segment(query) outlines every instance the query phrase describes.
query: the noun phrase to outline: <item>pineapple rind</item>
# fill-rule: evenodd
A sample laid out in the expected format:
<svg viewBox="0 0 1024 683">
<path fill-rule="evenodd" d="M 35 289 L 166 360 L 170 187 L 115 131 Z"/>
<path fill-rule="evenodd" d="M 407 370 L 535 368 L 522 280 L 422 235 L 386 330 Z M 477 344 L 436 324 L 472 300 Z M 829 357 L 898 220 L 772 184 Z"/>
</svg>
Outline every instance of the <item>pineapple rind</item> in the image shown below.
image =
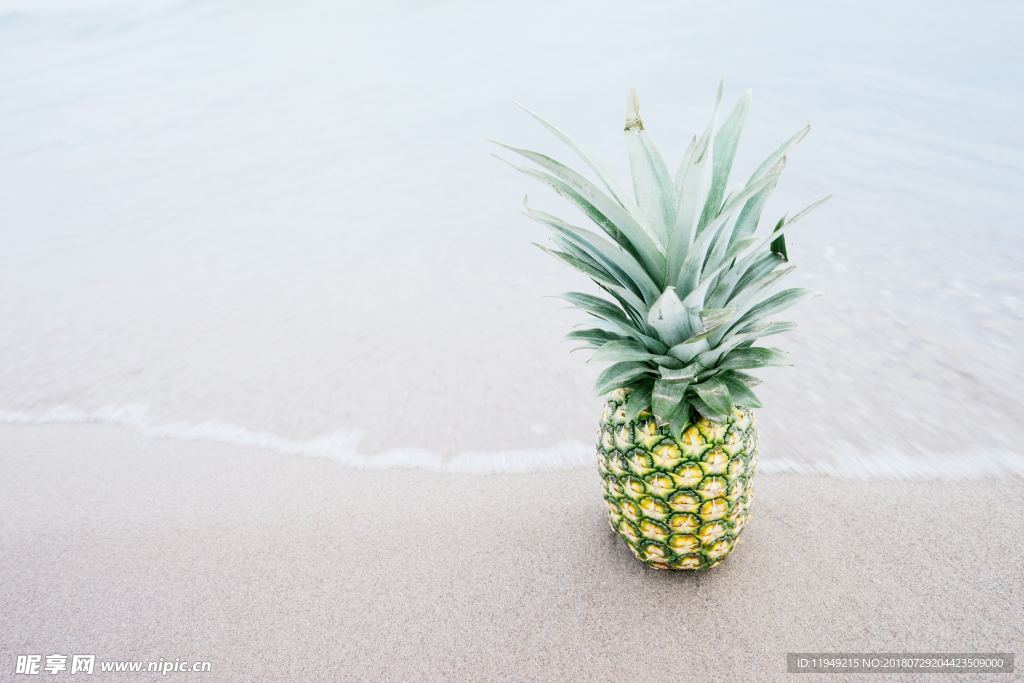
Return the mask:
<svg viewBox="0 0 1024 683">
<path fill-rule="evenodd" d="M 660 569 L 699 570 L 717 566 L 732 552 L 749 518 L 753 476 L 757 465 L 757 437 L 753 411 L 738 406 L 724 421 L 714 422 L 704 419 L 685 427 L 675 439 L 666 424 L 657 425 L 648 411 L 643 411 L 634 422 L 625 422 L 621 411 L 629 392 L 620 390 L 610 393 L 601 421 L 597 450 L 610 527 L 620 535 L 637 558 L 649 566 Z"/>
</svg>

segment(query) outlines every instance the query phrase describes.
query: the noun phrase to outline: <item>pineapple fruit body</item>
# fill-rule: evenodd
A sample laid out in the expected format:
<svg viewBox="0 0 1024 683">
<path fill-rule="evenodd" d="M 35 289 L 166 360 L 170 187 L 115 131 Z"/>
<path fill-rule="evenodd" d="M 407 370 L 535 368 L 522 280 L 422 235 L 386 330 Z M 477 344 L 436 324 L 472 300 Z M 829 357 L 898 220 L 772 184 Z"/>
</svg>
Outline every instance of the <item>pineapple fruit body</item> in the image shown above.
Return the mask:
<svg viewBox="0 0 1024 683">
<path fill-rule="evenodd" d="M 739 406 L 720 423 L 704 419 L 686 425 L 675 439 L 667 424 L 660 423 L 647 411 L 642 411 L 633 422 L 626 418 L 626 390 L 611 392 L 601 420 L 598 446 L 599 466 L 611 525 L 641 562 L 659 569 L 699 570 L 716 566 L 731 553 L 748 519 L 753 477 L 757 462 L 757 439 L 753 412 Z"/>
</svg>

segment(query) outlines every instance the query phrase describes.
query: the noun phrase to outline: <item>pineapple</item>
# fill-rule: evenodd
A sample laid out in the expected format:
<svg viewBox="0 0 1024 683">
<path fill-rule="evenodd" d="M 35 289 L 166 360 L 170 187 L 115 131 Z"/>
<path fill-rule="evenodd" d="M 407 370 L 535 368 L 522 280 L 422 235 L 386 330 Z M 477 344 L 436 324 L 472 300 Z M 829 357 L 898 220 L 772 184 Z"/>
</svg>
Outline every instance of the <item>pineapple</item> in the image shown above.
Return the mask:
<svg viewBox="0 0 1024 683">
<path fill-rule="evenodd" d="M 746 371 L 789 363 L 781 350 L 757 345 L 759 339 L 790 330 L 793 324 L 771 319 L 810 293 L 803 288 L 775 289 L 778 280 L 790 272 L 784 233 L 824 199 L 789 217 L 780 218 L 763 236 L 758 231 L 762 210 L 780 177 L 788 151 L 808 134 L 807 126 L 775 150 L 743 184 L 728 188 L 736 147 L 752 99 L 748 90 L 719 127 L 715 124 L 722 93 L 720 85 L 711 122 L 702 134 L 693 138 L 673 175 L 645 132 L 635 91 L 629 94 L 624 128 L 634 190 L 630 196 L 582 149 L 551 123 L 528 111 L 582 160 L 598 182 L 543 154 L 505 145 L 501 146 L 533 164 L 511 166 L 548 185 L 574 205 L 599 231 L 583 228 L 525 205 L 525 214 L 550 229 L 554 248 L 540 248 L 588 276 L 605 296 L 573 291 L 562 296 L 590 316 L 590 323 L 567 336 L 594 351 L 592 359 L 608 365 L 597 378 L 596 391 L 607 399 L 598 435 L 598 462 L 610 524 L 640 561 L 654 568 L 694 570 L 715 567 L 731 553 L 748 519 L 758 450 L 753 410 L 761 405 L 752 389 L 759 381 Z"/>
<path fill-rule="evenodd" d="M 731 552 L 748 518 L 753 476 L 757 464 L 755 418 L 749 409 L 735 406 L 725 420 L 696 419 L 676 438 L 645 408 L 632 420 L 627 420 L 627 406 L 632 391 L 621 388 L 610 393 L 599 430 L 598 462 L 612 529 L 620 534 L 637 558 L 654 568 L 699 569 L 716 566 Z"/>
</svg>

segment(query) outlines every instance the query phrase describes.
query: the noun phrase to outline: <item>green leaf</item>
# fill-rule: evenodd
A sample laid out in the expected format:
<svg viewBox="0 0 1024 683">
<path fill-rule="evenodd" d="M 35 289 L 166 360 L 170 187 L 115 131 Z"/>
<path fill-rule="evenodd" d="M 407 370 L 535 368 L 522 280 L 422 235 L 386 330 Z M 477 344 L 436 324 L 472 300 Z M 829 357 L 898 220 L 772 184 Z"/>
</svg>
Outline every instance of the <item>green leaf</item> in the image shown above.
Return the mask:
<svg viewBox="0 0 1024 683">
<path fill-rule="evenodd" d="M 614 296 L 624 307 L 639 312 L 647 309 L 646 304 L 631 291 L 620 286 L 617 281 L 601 268 L 579 254 L 549 249 L 534 242 L 534 245 L 546 253 L 562 261 L 577 270 L 586 274 L 605 290 Z"/>
<path fill-rule="evenodd" d="M 700 369 L 692 365 L 678 369 L 662 367 L 660 369 L 661 378 L 666 381 L 675 382 L 687 382 L 693 379 Z"/>
<path fill-rule="evenodd" d="M 496 158 L 519 172 L 539 180 L 550 186 L 560 195 L 568 199 L 618 244 L 642 263 L 645 263 L 640 253 L 632 243 L 623 235 L 614 222 L 610 219 L 584 197 L 570 188 L 567 184 L 555 177 L 537 170 L 515 164 L 495 154 Z"/>
<path fill-rule="evenodd" d="M 772 256 L 758 253 L 754 248 L 747 255 L 741 258 L 736 257 L 751 244 L 758 240 L 752 236 L 738 241 L 730 247 L 730 254 L 725 260 L 726 265 L 732 264 L 727 270 L 722 270 L 715 280 L 708 297 L 708 305 L 723 305 L 732 298 L 738 285 L 738 281 L 767 256 Z M 773 235 L 780 234 L 786 223 L 786 219 L 782 218 L 776 225 Z"/>
<path fill-rule="evenodd" d="M 687 257 L 679 276 L 680 290 L 688 291 L 695 286 L 705 272 L 716 269 L 729 251 L 729 247 L 739 241 L 737 237 L 738 225 L 743 213 L 736 212 L 748 200 L 764 192 L 766 188 L 776 183 L 778 179 L 778 174 L 770 174 L 751 181 L 739 192 L 728 199 L 719 214 L 703 231 L 695 247 Z"/>
<path fill-rule="evenodd" d="M 735 331 L 740 335 L 761 338 L 784 332 L 789 331 L 797 327 L 795 323 L 783 321 L 776 321 L 768 323 L 763 322 L 749 323 Z"/>
<path fill-rule="evenodd" d="M 675 283 L 679 291 L 687 295 L 695 289 L 700 281 L 707 262 L 719 258 L 721 254 L 711 254 L 710 250 L 713 244 L 719 247 L 718 252 L 725 251 L 726 240 L 714 240 L 726 231 L 735 215 L 735 210 L 748 195 L 759 190 L 756 184 L 746 188 L 726 203 L 721 212 L 692 242 L 679 270 L 675 275 Z M 771 181 L 772 177 L 756 181 L 762 183 Z M 672 278 L 673 272 L 669 266 L 668 275 Z M 713 266 L 708 264 L 708 268 Z"/>
<path fill-rule="evenodd" d="M 587 153 L 571 139 L 568 135 L 536 113 L 522 105 L 517 105 L 540 123 L 575 153 L 595 174 L 615 200 L 622 206 L 626 208 L 628 200 L 625 193 L 621 190 L 608 173 Z"/>
<path fill-rule="evenodd" d="M 594 263 L 587 254 L 581 252 L 574 246 L 557 239 L 553 238 L 565 251 L 552 250 L 536 243 L 532 243 L 543 251 L 591 277 L 598 285 L 616 299 L 632 319 L 635 312 L 636 320 L 642 320 L 642 311 L 647 311 L 647 305 L 632 291 L 621 286 L 616 278 L 610 274 L 598 264 Z"/>
<path fill-rule="evenodd" d="M 753 178 L 763 175 L 782 160 L 791 148 L 804 139 L 810 130 L 810 126 L 808 124 L 786 141 L 768 157 L 758 167 L 752 175 Z"/>
<path fill-rule="evenodd" d="M 733 406 L 733 402 L 728 387 L 724 381 L 717 377 L 712 377 L 698 384 L 692 385 L 693 390 L 701 400 L 717 414 L 724 415 L 731 413 Z"/>
<path fill-rule="evenodd" d="M 667 284 L 674 284 L 678 282 L 681 269 L 692 249 L 697 233 L 697 229 L 711 182 L 713 161 L 710 145 L 710 134 L 705 134 L 698 143 L 688 169 L 683 169 L 682 184 L 679 190 L 679 206 L 677 210 L 675 223 L 669 234 L 666 262 Z"/>
<path fill-rule="evenodd" d="M 593 295 L 580 292 L 566 292 L 559 297 L 596 317 L 615 323 L 629 326 L 629 322 L 625 317 L 625 313 L 616 305 L 602 298 Z"/>
<path fill-rule="evenodd" d="M 707 346 L 705 343 L 704 348 L 698 348 L 696 344 L 707 339 L 712 333 L 723 325 L 730 322 L 736 311 L 733 307 L 719 309 L 705 308 L 700 311 L 701 331 L 687 339 L 676 347 L 690 347 L 686 350 L 697 350 L 689 356 L 704 350 Z"/>
<path fill-rule="evenodd" d="M 677 359 L 681 362 L 688 364 L 693 363 L 695 359 L 708 350 L 709 344 L 706 338 L 702 334 L 690 339 L 696 339 L 696 341 L 687 340 L 670 348 L 667 353 L 672 357 Z"/>
<path fill-rule="evenodd" d="M 713 169 L 711 185 L 701 220 L 701 228 L 716 217 L 720 209 L 725 189 L 727 185 L 739 140 L 748 112 L 752 97 L 752 92 L 748 89 L 740 99 L 715 136 L 713 151 Z"/>
<path fill-rule="evenodd" d="M 626 339 L 624 337 L 604 329 L 596 328 L 588 328 L 590 329 L 574 330 L 565 335 L 568 340 L 581 340 L 595 347 L 600 346 L 610 341 Z"/>
<path fill-rule="evenodd" d="M 737 328 L 751 322 L 755 322 L 788 308 L 800 300 L 812 294 L 812 290 L 801 288 L 790 288 L 776 293 L 755 305 L 737 319 L 733 326 Z"/>
<path fill-rule="evenodd" d="M 776 165 L 772 167 L 771 172 L 763 175 L 754 175 L 749 182 L 753 183 L 764 178 L 769 178 L 771 182 L 765 183 L 756 194 L 747 199 L 736 221 L 729 241 L 730 245 L 737 241 L 753 234 L 758 227 L 763 209 L 768 199 L 776 187 L 785 165 L 785 160 L 781 159 Z"/>
<path fill-rule="evenodd" d="M 724 375 L 728 375 L 729 377 L 739 381 L 749 388 L 757 386 L 761 384 L 762 380 L 750 374 L 737 370 L 728 370 L 720 374 Z"/>
<path fill-rule="evenodd" d="M 703 417 L 710 420 L 719 422 L 726 418 L 726 413 L 720 413 L 712 408 L 698 396 L 693 395 L 687 398 L 690 405 Z"/>
<path fill-rule="evenodd" d="M 736 312 L 735 308 L 730 307 L 724 308 L 705 308 L 700 311 L 700 318 L 703 332 L 707 332 L 720 326 L 730 320 Z"/>
<path fill-rule="evenodd" d="M 641 412 L 651 407 L 652 397 L 652 383 L 645 382 L 634 388 L 627 401 L 626 406 L 626 418 L 627 422 L 631 422 L 635 421 Z"/>
<path fill-rule="evenodd" d="M 811 212 L 829 200 L 831 196 L 831 194 L 813 203 L 790 218 L 784 218 L 779 221 L 771 234 L 758 245 L 774 243 L 781 236 L 794 224 L 806 216 Z M 738 269 L 740 271 L 748 265 L 750 260 L 757 257 L 756 250 L 752 255 L 745 257 L 743 262 Z"/>
<path fill-rule="evenodd" d="M 579 271 L 600 282 L 609 283 L 617 283 L 617 281 L 604 270 L 588 259 L 582 258 L 577 254 L 551 249 L 538 243 L 531 243 L 536 247 L 545 253 L 565 263 L 571 267 Z M 560 243 L 559 246 L 565 246 Z"/>
<path fill-rule="evenodd" d="M 542 154 L 497 143 L 509 150 L 527 158 L 551 173 L 546 173 L 510 164 L 519 171 L 543 181 L 573 201 L 599 225 L 608 231 L 609 226 L 616 232 L 609 232 L 621 244 L 623 237 L 635 250 L 650 273 L 664 273 L 663 245 L 626 210 L 587 179 L 563 164 Z"/>
<path fill-rule="evenodd" d="M 776 239 L 771 242 L 770 247 L 771 253 L 780 256 L 783 260 L 788 261 L 788 253 L 785 241 L 785 234 L 780 234 Z"/>
<path fill-rule="evenodd" d="M 613 340 L 602 345 L 592 356 L 590 361 L 605 362 L 611 363 L 615 362 L 630 361 L 640 362 L 649 360 L 655 357 L 645 348 L 635 340 Z"/>
<path fill-rule="evenodd" d="M 780 255 L 771 253 L 761 255 L 755 259 L 753 263 L 740 274 L 732 290 L 727 298 L 731 300 L 749 286 L 753 285 L 772 272 L 785 262 Z"/>
<path fill-rule="evenodd" d="M 588 252 L 594 260 L 602 265 L 618 279 L 623 286 L 633 286 L 635 290 L 648 304 L 652 303 L 661 292 L 636 258 L 617 243 L 608 241 L 600 235 L 570 224 L 552 215 L 532 209 L 524 200 L 525 212 L 527 216 L 569 239 Z"/>
<path fill-rule="evenodd" d="M 677 358 L 666 355 L 654 355 L 650 360 L 658 366 L 669 370 L 678 370 L 683 368 L 685 364 Z"/>
<path fill-rule="evenodd" d="M 795 269 L 795 266 L 788 266 L 763 275 L 760 279 L 745 286 L 742 290 L 738 288 L 734 290 L 734 294 L 729 303 L 739 310 L 747 310 L 751 301 L 768 292 L 776 282 L 790 273 Z"/>
<path fill-rule="evenodd" d="M 698 145 L 704 141 L 696 136 L 693 136 L 691 140 L 685 149 L 680 165 L 677 170 L 674 180 L 676 188 L 676 194 L 681 198 L 683 184 L 686 173 L 692 166 L 695 158 L 698 153 Z"/>
<path fill-rule="evenodd" d="M 729 296 L 736 281 L 759 256 L 758 252 L 762 245 L 774 242 L 788 230 L 791 226 L 830 199 L 831 194 L 813 203 L 790 218 L 780 219 L 775 228 L 769 236 L 759 242 L 753 237 L 745 238 L 746 243 L 740 248 L 730 247 L 730 253 L 725 260 L 725 265 L 731 264 L 733 258 L 739 259 L 726 273 L 724 266 L 711 275 L 718 275 L 721 271 L 721 277 L 716 281 L 712 294 L 709 298 L 709 302 L 719 306 Z M 740 258 L 740 254 L 748 249 L 748 245 L 757 242 L 756 246 L 749 249 L 749 253 Z"/>
<path fill-rule="evenodd" d="M 595 384 L 597 395 L 603 395 L 627 385 L 631 382 L 653 372 L 648 364 L 631 362 L 620 362 L 612 365 L 605 369 L 599 376 Z"/>
<path fill-rule="evenodd" d="M 666 284 L 678 284 L 681 280 L 680 273 L 693 248 L 694 241 L 699 233 L 713 179 L 714 159 L 715 122 L 721 101 L 723 84 L 719 83 L 711 121 L 696 145 L 688 149 L 676 176 L 678 203 L 674 228 L 670 231 L 668 249 L 666 253 Z M 681 289 L 684 297 L 689 290 Z"/>
<path fill-rule="evenodd" d="M 795 325 L 785 322 L 770 322 L 759 321 L 732 328 L 715 343 L 714 347 L 699 354 L 694 361 L 707 368 L 715 368 L 722 358 L 735 348 L 750 345 L 760 338 L 765 337 L 792 329 Z"/>
<path fill-rule="evenodd" d="M 757 241 L 757 237 L 749 237 L 738 241 L 730 246 L 720 264 L 713 270 L 704 272 L 699 280 L 701 284 L 707 283 L 710 288 L 710 281 L 720 273 L 728 269 L 731 270 L 730 265 L 737 256 L 745 250 L 749 248 L 751 244 Z M 712 303 L 708 299 L 708 305 L 718 305 Z M 694 291 L 700 291 L 699 289 Z"/>
<path fill-rule="evenodd" d="M 683 431 L 690 424 L 691 411 L 690 404 L 687 400 L 678 405 L 676 409 L 671 414 L 666 421 L 669 426 L 670 434 L 672 438 L 679 439 Z"/>
<path fill-rule="evenodd" d="M 738 369 L 748 369 L 789 365 L 788 360 L 785 354 L 779 349 L 756 347 L 747 347 L 743 348 L 737 348 L 728 353 L 717 367 L 721 370 Z"/>
<path fill-rule="evenodd" d="M 616 300 L 637 328 L 644 328 L 644 313 L 648 307 L 632 292 L 616 284 L 610 284 L 598 283 L 599 287 Z"/>
<path fill-rule="evenodd" d="M 667 422 L 672 413 L 682 403 L 688 387 L 688 382 L 675 382 L 661 379 L 654 382 L 651 400 L 653 414 L 660 420 Z"/>
<path fill-rule="evenodd" d="M 631 320 L 620 307 L 602 298 L 581 292 L 567 292 L 560 297 L 593 316 L 597 319 L 608 324 L 613 332 L 637 340 L 654 353 L 661 354 L 667 351 L 669 347 L 653 336 L 654 330 L 650 329 L 645 322 Z"/>
<path fill-rule="evenodd" d="M 659 338 L 669 346 L 675 345 L 692 336 L 699 324 L 699 315 L 688 310 L 679 298 L 673 287 L 667 287 L 648 312 L 647 321 L 653 329 L 657 331 Z"/>
<path fill-rule="evenodd" d="M 816 209 L 824 204 L 831 199 L 833 195 L 830 194 L 814 202 L 795 214 L 787 223 L 794 223 L 800 220 Z"/>
<path fill-rule="evenodd" d="M 731 398 L 736 405 L 751 408 L 759 408 L 763 406 L 755 394 L 741 378 L 736 376 L 732 372 L 726 371 L 717 376 L 727 385 Z"/>
<path fill-rule="evenodd" d="M 697 348 L 693 345 L 706 341 L 716 328 L 712 328 L 712 329 L 698 333 L 690 337 L 680 344 L 679 344 L 671 348 L 682 347 L 690 347 Z"/>
<path fill-rule="evenodd" d="M 595 326 L 609 329 L 613 332 L 620 333 L 626 337 L 631 338 L 639 342 L 649 350 L 653 354 L 659 355 L 667 352 L 668 347 L 656 338 L 640 332 L 634 328 L 626 329 L 622 326 L 599 320 Z"/>
<path fill-rule="evenodd" d="M 635 194 L 640 211 L 646 223 L 652 227 L 664 245 L 668 240 L 668 229 L 675 224 L 676 202 L 675 189 L 663 159 L 657 149 L 652 145 L 645 132 L 639 113 L 639 105 L 635 90 L 631 90 L 627 102 L 627 124 L 625 128 L 626 143 L 629 156 Z"/>
</svg>

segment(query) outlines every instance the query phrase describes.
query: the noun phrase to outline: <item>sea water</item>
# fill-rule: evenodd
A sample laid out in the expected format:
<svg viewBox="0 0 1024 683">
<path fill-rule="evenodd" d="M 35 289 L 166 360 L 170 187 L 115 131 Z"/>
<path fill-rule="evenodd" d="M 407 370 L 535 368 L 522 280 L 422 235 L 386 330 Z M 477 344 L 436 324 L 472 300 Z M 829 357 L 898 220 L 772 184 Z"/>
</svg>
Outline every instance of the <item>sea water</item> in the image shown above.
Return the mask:
<svg viewBox="0 0 1024 683">
<path fill-rule="evenodd" d="M 106 423 L 160 438 L 207 440 L 335 460 L 356 467 L 418 467 L 451 472 L 534 471 L 593 466 L 593 434 L 601 406 L 590 388 L 598 370 L 560 337 L 582 318 L 548 297 L 587 284 L 529 244 L 546 236 L 517 212 L 525 192 L 536 206 L 578 219 L 547 192 L 494 159 L 490 137 L 576 160 L 513 103 L 537 109 L 588 147 L 629 186 L 622 129 L 626 91 L 637 87 L 646 128 L 674 166 L 692 135 L 707 126 L 718 81 L 725 79 L 725 109 L 749 87 L 755 98 L 736 163 L 738 183 L 782 141 L 809 121 L 813 132 L 790 156 L 766 222 L 834 192 L 833 200 L 795 228 L 789 238 L 794 284 L 823 292 L 788 316 L 800 328 L 770 342 L 791 351 L 794 367 L 765 371 L 760 418 L 763 469 L 854 477 L 969 477 L 1024 473 L 1022 378 L 1024 131 L 1024 53 L 1014 31 L 1024 17 L 1018 3 L 775 3 L 526 1 L 514 3 L 179 0 L 12 0 L 0 6 L 0 423 Z"/>
</svg>

